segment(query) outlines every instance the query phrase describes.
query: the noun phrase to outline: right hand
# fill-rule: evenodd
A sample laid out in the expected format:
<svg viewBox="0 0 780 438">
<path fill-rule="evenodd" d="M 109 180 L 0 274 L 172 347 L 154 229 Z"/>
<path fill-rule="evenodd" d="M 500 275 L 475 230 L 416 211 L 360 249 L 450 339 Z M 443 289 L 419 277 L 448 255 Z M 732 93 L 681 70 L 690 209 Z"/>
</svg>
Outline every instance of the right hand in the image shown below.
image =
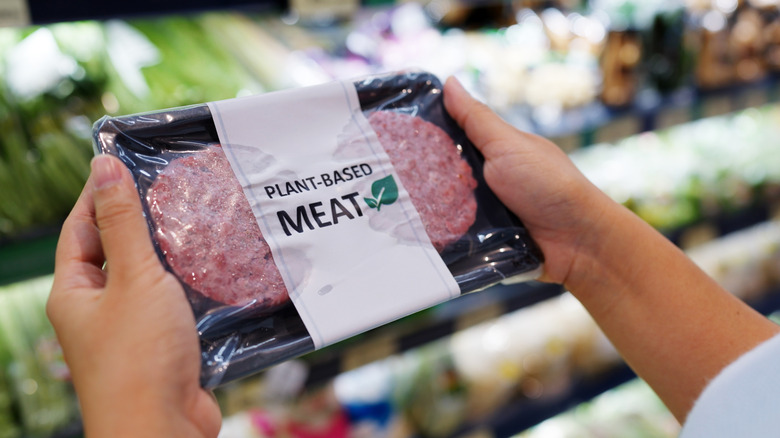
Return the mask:
<svg viewBox="0 0 780 438">
<path fill-rule="evenodd" d="M 539 280 L 565 284 L 569 278 L 579 253 L 599 243 L 588 241 L 598 226 L 603 226 L 601 219 L 605 210 L 619 206 L 593 185 L 576 167 L 565 153 L 553 143 L 539 136 L 520 131 L 504 121 L 488 107 L 468 94 L 456 79 L 450 78 L 444 85 L 444 102 L 447 110 L 485 157 L 484 174 L 487 183 L 502 202 L 520 218 L 545 255 L 544 273 Z"/>
</svg>

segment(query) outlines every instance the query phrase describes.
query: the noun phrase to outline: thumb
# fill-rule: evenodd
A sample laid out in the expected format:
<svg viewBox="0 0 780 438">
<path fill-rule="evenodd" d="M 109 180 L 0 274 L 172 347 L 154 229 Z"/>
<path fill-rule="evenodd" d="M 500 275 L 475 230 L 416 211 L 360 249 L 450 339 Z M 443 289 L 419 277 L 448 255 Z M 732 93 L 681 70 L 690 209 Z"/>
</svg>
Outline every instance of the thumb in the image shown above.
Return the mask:
<svg viewBox="0 0 780 438">
<path fill-rule="evenodd" d="M 123 278 L 132 278 L 141 273 L 149 261 L 157 259 L 152 246 L 139 197 L 129 171 L 119 159 L 113 156 L 104 154 L 94 157 L 91 164 L 93 187 L 93 196 L 96 220 L 100 235 L 100 239 L 104 254 L 112 276 Z"/>
<path fill-rule="evenodd" d="M 480 150 L 487 160 L 498 158 L 504 153 L 508 143 L 506 140 L 523 134 L 506 122 L 487 106 L 470 95 L 456 78 L 450 76 L 445 83 L 443 98 L 445 106 L 448 112 L 465 132 L 467 136 L 472 142 Z"/>
</svg>

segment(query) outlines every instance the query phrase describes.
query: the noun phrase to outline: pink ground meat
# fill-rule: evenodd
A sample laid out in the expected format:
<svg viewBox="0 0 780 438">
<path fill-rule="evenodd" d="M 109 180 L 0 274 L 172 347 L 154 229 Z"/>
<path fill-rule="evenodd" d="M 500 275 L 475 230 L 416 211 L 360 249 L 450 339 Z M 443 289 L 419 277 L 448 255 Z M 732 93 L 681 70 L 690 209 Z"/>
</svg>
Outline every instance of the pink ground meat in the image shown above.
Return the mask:
<svg viewBox="0 0 780 438">
<path fill-rule="evenodd" d="M 288 297 L 287 290 L 240 185 L 221 147 L 212 145 L 197 153 L 173 160 L 155 180 L 146 195 L 155 227 L 155 237 L 170 266 L 180 279 L 202 294 L 216 301 L 231 305 L 246 305 L 257 299 L 257 306 L 273 306 L 285 302 Z"/>
<path fill-rule="evenodd" d="M 379 138 L 421 218 L 427 233 L 435 248 L 440 252 L 448 245 L 459 239 L 475 221 L 477 206 L 474 193 L 477 183 L 472 174 L 472 170 L 468 163 L 460 156 L 460 152 L 451 139 L 441 128 L 420 118 L 390 111 L 378 111 L 372 113 L 368 119 Z"/>
</svg>

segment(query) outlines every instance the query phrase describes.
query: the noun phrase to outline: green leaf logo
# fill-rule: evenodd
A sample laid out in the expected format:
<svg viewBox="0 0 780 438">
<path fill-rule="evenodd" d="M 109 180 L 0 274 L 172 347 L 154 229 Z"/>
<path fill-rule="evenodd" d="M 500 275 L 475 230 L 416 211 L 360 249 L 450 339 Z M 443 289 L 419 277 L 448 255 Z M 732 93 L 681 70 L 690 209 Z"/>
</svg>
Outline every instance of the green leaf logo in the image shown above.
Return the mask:
<svg viewBox="0 0 780 438">
<path fill-rule="evenodd" d="M 376 181 L 372 185 L 371 189 L 373 198 L 364 197 L 364 200 L 370 208 L 376 208 L 378 212 L 382 205 L 388 205 L 394 203 L 398 197 L 398 187 L 392 175 L 389 175 Z"/>
</svg>

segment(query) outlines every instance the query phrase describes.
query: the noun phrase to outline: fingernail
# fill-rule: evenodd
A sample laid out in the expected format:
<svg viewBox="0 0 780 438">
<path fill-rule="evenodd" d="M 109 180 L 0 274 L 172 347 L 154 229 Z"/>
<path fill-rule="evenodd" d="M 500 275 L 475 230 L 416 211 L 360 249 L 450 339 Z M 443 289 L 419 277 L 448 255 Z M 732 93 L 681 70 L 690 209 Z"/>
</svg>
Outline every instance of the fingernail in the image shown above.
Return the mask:
<svg viewBox="0 0 780 438">
<path fill-rule="evenodd" d="M 451 87 L 453 87 L 461 91 L 462 92 L 466 92 L 466 91 L 464 87 L 460 81 L 454 76 L 450 76 L 447 81 L 452 83 Z"/>
<path fill-rule="evenodd" d="M 119 181 L 122 175 L 119 161 L 107 155 L 98 155 L 92 159 L 91 164 L 92 175 L 94 187 L 97 190 L 103 189 L 111 186 Z"/>
</svg>

